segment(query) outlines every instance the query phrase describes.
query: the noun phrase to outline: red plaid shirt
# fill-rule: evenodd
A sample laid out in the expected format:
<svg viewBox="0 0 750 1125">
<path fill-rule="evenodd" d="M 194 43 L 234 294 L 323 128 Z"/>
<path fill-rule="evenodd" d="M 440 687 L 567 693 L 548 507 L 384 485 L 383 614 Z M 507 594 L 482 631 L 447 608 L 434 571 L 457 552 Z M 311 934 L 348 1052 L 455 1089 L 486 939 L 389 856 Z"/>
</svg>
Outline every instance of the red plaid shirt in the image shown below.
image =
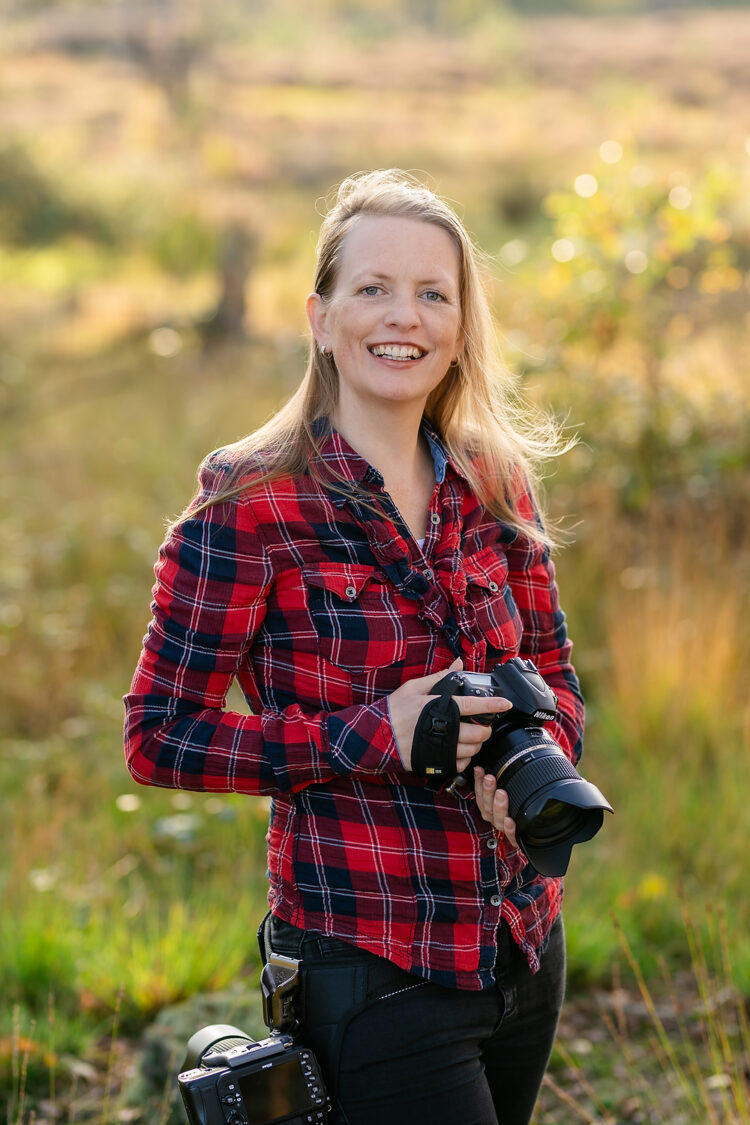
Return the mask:
<svg viewBox="0 0 750 1125">
<path fill-rule="evenodd" d="M 492 984 L 498 923 L 504 918 L 534 971 L 562 901 L 561 880 L 541 877 L 479 814 L 470 788 L 456 794 L 404 770 L 390 721 L 387 696 L 406 680 L 445 669 L 460 654 L 466 670 L 481 671 L 516 653 L 533 659 L 560 699 L 558 719 L 548 727 L 573 762 L 581 752 L 583 708 L 549 554 L 486 512 L 433 432 L 424 427 L 437 469 L 426 538 L 420 549 L 384 489 L 382 477 L 334 431 L 326 439 L 321 460 L 349 480 L 367 488 L 379 515 L 339 486 L 328 488 L 309 475 L 275 480 L 184 520 L 160 548 L 149 629 L 126 703 L 125 753 L 131 774 L 140 783 L 187 789 L 273 795 L 268 841 L 272 912 L 297 926 L 344 939 L 443 985 L 476 990 Z M 227 456 L 219 449 L 203 467 L 198 501 L 211 496 L 225 480 Z M 222 705 L 235 676 L 253 713 L 226 712 Z M 534 515 L 532 499 L 525 494 L 519 503 L 526 516 Z"/>
</svg>

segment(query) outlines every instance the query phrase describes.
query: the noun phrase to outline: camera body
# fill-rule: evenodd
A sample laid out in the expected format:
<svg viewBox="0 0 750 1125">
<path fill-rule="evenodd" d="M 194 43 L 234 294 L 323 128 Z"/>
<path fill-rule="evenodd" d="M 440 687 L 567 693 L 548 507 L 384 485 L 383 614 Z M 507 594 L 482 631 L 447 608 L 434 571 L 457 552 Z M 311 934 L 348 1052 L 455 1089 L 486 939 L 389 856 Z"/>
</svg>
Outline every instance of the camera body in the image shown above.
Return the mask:
<svg viewBox="0 0 750 1125">
<path fill-rule="evenodd" d="M 180 1074 L 178 1083 L 190 1125 L 316 1125 L 325 1121 L 328 1113 L 328 1100 L 318 1064 L 312 1051 L 295 1043 L 290 1035 L 275 1032 L 262 1041 L 253 1041 L 237 1028 L 220 1025 L 202 1030 L 195 1035 L 214 1039 L 207 1051 L 199 1055 L 200 1064 Z"/>
<path fill-rule="evenodd" d="M 310 1049 L 294 1042 L 293 1033 L 300 1028 L 295 1005 L 300 984 L 300 961 L 272 951 L 266 956 L 261 976 L 264 1019 L 272 1034 L 258 1042 L 232 1025 L 210 1025 L 195 1032 L 189 1041 L 183 1071 L 178 1077 L 178 1083 L 190 1125 L 317 1125 L 327 1119 L 330 1103 L 317 1060 Z"/>
<path fill-rule="evenodd" d="M 501 727 L 521 728 L 527 725 L 554 720 L 557 712 L 557 697 L 541 676 L 532 661 L 514 657 L 505 663 L 496 665 L 490 673 L 454 672 L 459 684 L 453 694 L 480 697 L 502 696 L 510 701 L 513 705 L 511 710 L 500 714 L 475 716 L 475 721 L 491 725 L 497 730 Z"/>
<path fill-rule="evenodd" d="M 488 673 L 456 672 L 449 674 L 451 694 L 479 697 L 501 696 L 511 701 L 512 709 L 498 714 L 474 716 L 474 721 L 491 725 L 492 733 L 471 764 L 483 767 L 508 794 L 510 817 L 516 821 L 518 843 L 539 874 L 561 877 L 567 870 L 573 845 L 591 839 L 602 827 L 604 810 L 612 812 L 612 808 L 599 790 L 579 774 L 559 745 L 540 724 L 554 719 L 557 713 L 557 697 L 531 661 L 514 656 Z M 468 782 L 461 775 L 450 788 L 450 792 Z M 436 695 L 446 683 L 445 679 L 432 690 Z"/>
</svg>

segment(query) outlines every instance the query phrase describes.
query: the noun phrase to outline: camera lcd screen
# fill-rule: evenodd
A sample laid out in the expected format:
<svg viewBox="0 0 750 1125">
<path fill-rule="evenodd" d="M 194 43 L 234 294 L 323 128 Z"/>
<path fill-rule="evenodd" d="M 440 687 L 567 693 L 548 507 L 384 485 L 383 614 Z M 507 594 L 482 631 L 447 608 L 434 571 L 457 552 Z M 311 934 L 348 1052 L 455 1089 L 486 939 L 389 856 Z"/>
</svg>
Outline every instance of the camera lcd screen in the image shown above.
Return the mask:
<svg viewBox="0 0 750 1125">
<path fill-rule="evenodd" d="M 250 1075 L 239 1077 L 238 1083 L 249 1125 L 264 1125 L 286 1115 L 308 1109 L 313 1105 L 298 1059 L 293 1059 L 274 1066 L 269 1066 Z"/>
</svg>

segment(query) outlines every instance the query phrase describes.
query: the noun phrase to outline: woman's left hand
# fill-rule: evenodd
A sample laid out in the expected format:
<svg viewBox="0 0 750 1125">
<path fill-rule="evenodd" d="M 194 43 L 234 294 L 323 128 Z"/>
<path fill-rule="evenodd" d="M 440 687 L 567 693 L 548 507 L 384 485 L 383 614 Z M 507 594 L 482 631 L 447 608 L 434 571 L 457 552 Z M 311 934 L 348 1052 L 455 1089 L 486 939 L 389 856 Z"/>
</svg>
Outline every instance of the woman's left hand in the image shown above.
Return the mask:
<svg viewBox="0 0 750 1125">
<path fill-rule="evenodd" d="M 508 815 L 508 796 L 506 791 L 497 788 L 496 780 L 492 774 L 486 774 L 482 767 L 476 766 L 474 770 L 474 787 L 477 806 L 482 817 L 491 824 L 494 828 L 505 836 L 509 844 L 514 848 L 518 847 L 516 836 L 516 824 Z"/>
</svg>

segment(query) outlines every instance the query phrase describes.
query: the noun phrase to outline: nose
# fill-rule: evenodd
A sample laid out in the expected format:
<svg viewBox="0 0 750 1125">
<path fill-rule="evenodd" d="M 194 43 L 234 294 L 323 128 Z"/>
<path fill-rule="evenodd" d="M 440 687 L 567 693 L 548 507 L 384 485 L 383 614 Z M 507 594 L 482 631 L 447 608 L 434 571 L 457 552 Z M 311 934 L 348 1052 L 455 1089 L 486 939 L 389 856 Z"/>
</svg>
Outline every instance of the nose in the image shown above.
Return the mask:
<svg viewBox="0 0 750 1125">
<path fill-rule="evenodd" d="M 419 310 L 416 295 L 406 292 L 398 292 L 393 294 L 385 316 L 385 323 L 389 326 L 405 329 L 410 329 L 419 325 L 420 321 Z"/>
</svg>

